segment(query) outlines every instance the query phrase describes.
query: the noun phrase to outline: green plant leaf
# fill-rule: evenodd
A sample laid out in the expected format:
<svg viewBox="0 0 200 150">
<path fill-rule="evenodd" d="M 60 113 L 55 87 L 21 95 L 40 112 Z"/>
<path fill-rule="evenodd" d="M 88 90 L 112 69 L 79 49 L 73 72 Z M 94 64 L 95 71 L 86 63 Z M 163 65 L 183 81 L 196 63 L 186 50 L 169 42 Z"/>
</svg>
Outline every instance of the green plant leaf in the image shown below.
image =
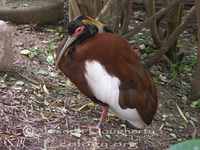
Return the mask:
<svg viewBox="0 0 200 150">
<path fill-rule="evenodd" d="M 51 46 L 50 49 L 51 51 L 55 51 L 57 48 L 57 46 Z"/>
<path fill-rule="evenodd" d="M 52 55 L 48 55 L 50 56 L 47 56 L 46 61 L 49 63 L 51 63 L 53 60 L 54 59 Z"/>
<path fill-rule="evenodd" d="M 199 150 L 200 148 L 200 140 L 186 140 L 186 141 L 173 145 L 166 150 Z"/>
<path fill-rule="evenodd" d="M 61 94 L 61 92 L 62 94 L 61 89 L 57 89 L 56 92 L 57 94 Z"/>
<path fill-rule="evenodd" d="M 192 117 L 190 119 L 195 122 L 199 122 L 198 121 L 196 118 Z"/>
</svg>

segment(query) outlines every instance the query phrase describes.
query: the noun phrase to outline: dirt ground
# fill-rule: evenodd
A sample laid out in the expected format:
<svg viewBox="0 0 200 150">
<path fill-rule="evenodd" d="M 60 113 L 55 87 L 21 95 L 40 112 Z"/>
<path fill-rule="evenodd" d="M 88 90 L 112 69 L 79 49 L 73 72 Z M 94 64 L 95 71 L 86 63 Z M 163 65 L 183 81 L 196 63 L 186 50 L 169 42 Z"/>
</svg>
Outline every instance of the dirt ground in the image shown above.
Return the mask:
<svg viewBox="0 0 200 150">
<path fill-rule="evenodd" d="M 133 129 L 128 127 L 122 120 L 109 113 L 108 114 L 104 123 L 103 138 L 99 137 L 97 133 L 91 132 L 83 132 L 83 125 L 96 125 L 100 119 L 102 108 L 96 104 L 92 105 L 90 100 L 80 93 L 74 85 L 60 72 L 56 75 L 52 73 L 56 62 L 52 59 L 56 46 L 62 38 L 66 29 L 65 21 L 62 21 L 57 24 L 37 28 L 36 30 L 32 30 L 30 26 L 22 25 L 15 25 L 11 23 L 8 24 L 13 32 L 13 47 L 15 59 L 14 62 L 14 69 L 10 72 L 0 72 L 0 149 L 29 149 L 33 150 L 46 149 L 50 150 L 73 149 L 153 149 L 166 149 L 173 144 L 193 138 L 200 139 L 200 128 L 199 126 L 200 116 L 198 111 L 191 108 L 186 101 L 187 97 L 187 92 L 184 97 L 183 89 L 176 86 L 183 84 L 176 78 L 172 79 L 174 84 L 157 84 L 159 101 L 158 110 L 151 125 L 142 130 Z M 29 50 L 29 54 L 19 53 L 23 50 Z M 181 116 L 182 111 L 188 122 Z M 188 50 L 187 45 L 184 50 Z M 180 108 L 181 112 L 177 109 Z"/>
</svg>

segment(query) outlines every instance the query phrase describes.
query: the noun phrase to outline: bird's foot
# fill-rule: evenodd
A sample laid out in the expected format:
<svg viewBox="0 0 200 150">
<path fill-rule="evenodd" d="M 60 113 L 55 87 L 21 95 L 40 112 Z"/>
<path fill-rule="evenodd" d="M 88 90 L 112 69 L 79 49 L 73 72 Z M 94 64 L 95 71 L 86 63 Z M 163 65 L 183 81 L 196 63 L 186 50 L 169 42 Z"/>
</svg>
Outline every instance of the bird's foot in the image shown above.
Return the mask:
<svg viewBox="0 0 200 150">
<path fill-rule="evenodd" d="M 100 137 L 102 137 L 102 132 L 101 134 L 102 128 L 103 127 L 99 127 L 98 125 L 96 126 L 83 126 L 83 128 L 86 128 L 82 130 L 85 132 L 89 132 L 90 133 L 92 131 L 97 131 Z"/>
</svg>

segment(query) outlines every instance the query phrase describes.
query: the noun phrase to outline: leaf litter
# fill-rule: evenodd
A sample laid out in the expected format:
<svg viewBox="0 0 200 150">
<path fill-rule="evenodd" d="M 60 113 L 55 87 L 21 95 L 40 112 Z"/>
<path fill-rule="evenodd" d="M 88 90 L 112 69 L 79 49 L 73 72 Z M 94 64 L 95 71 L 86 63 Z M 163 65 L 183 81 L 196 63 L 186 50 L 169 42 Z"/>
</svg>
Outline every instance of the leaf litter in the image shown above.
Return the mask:
<svg viewBox="0 0 200 150">
<path fill-rule="evenodd" d="M 82 149 L 125 149 L 129 148 L 140 149 L 165 149 L 174 144 L 189 139 L 200 139 L 200 133 L 199 125 L 200 117 L 197 109 L 199 104 L 197 99 L 197 101 L 190 103 L 187 97 L 188 76 L 181 76 L 185 79 L 174 79 L 162 71 L 162 66 L 155 66 L 161 70 L 150 70 L 154 72 L 153 76 L 158 88 L 159 106 L 156 115 L 152 124 L 144 130 L 139 130 L 130 128 L 120 119 L 109 113 L 105 120 L 103 134 L 104 138 L 97 137 L 98 135 L 91 132 L 85 134 L 82 130 L 82 126 L 93 125 L 97 124 L 101 116 L 102 108 L 98 105 L 93 103 L 77 90 L 75 86 L 61 72 L 53 73 L 55 55 L 52 55 L 56 49 L 58 44 L 62 38 L 65 28 L 55 28 L 50 26 L 48 31 L 32 31 L 28 33 L 24 30 L 13 30 L 17 33 L 13 35 L 13 47 L 15 54 L 14 70 L 7 73 L 0 72 L 0 146 L 4 149 L 46 149 L 50 148 L 59 149 L 73 148 Z M 149 30 L 144 30 L 138 35 L 140 39 L 144 37 Z M 12 24 L 7 24 L 14 29 L 18 27 Z M 143 45 L 142 39 L 138 45 Z M 181 45 L 181 47 L 186 47 L 189 45 Z M 161 75 L 157 76 L 156 71 Z M 143 55 L 145 60 L 147 55 Z M 191 70 L 185 69 L 186 72 Z"/>
</svg>

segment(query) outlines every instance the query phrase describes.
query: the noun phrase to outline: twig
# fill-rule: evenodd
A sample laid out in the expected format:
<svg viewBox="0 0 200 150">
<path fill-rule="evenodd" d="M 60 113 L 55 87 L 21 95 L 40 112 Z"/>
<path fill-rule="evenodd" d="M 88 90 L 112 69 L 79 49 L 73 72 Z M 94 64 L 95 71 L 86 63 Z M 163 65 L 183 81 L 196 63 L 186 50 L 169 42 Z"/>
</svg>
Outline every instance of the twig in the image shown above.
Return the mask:
<svg viewBox="0 0 200 150">
<path fill-rule="evenodd" d="M 106 5 L 101 11 L 97 17 L 96 16 L 96 20 L 101 21 L 102 21 L 103 18 L 108 11 L 115 1 L 113 0 L 109 0 Z"/>
<path fill-rule="evenodd" d="M 32 79 L 27 76 L 20 73 L 19 74 L 20 76 L 29 81 L 30 81 L 35 84 L 40 84 L 38 82 Z"/>
<path fill-rule="evenodd" d="M 4 137 L 6 139 L 6 141 L 8 141 L 11 144 L 12 147 L 15 147 L 12 143 L 7 137 Z M 7 146 L 6 147 L 8 148 Z M 5 143 L 4 144 L 5 145 Z M 7 144 L 6 144 L 7 145 Z M 9 149 L 10 149 L 10 148 Z"/>
</svg>

